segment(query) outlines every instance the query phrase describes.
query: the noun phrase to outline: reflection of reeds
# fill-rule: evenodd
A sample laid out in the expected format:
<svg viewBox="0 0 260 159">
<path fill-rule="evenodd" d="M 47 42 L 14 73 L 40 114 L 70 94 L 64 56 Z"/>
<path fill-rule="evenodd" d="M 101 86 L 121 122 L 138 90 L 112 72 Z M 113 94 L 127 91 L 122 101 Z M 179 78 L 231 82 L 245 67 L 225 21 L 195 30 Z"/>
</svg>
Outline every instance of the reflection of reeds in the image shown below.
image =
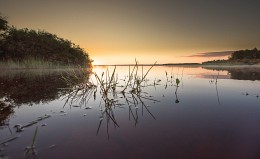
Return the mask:
<svg viewBox="0 0 260 159">
<path fill-rule="evenodd" d="M 121 105 L 128 105 L 129 109 L 129 114 L 134 118 L 135 126 L 138 122 L 138 105 L 141 105 L 142 109 L 142 115 L 145 108 L 149 115 L 150 114 L 153 119 L 156 119 L 147 106 L 143 100 L 155 102 L 159 102 L 157 100 L 143 96 L 142 87 L 148 86 L 146 83 L 146 78 L 148 74 L 153 67 L 157 63 L 155 62 L 145 73 L 142 65 L 139 71 L 139 66 L 137 60 L 136 63 L 132 69 L 132 71 L 129 65 L 128 76 L 124 79 L 125 85 L 119 85 L 118 80 L 118 76 L 116 72 L 116 65 L 113 70 L 111 74 L 108 69 L 104 72 L 102 72 L 101 76 L 94 72 L 93 74 L 96 80 L 96 84 L 92 81 L 87 80 L 82 83 L 71 88 L 71 92 L 65 97 L 67 98 L 64 106 L 69 103 L 71 105 L 78 101 L 80 106 L 87 103 L 93 93 L 94 99 L 96 101 L 96 93 L 99 92 L 101 99 L 100 103 L 101 109 L 101 115 L 99 124 L 97 130 L 97 135 L 104 120 L 106 120 L 108 139 L 109 137 L 109 128 L 108 126 L 111 121 L 116 129 L 119 125 L 117 121 L 113 110 L 116 108 L 125 108 Z M 122 104 L 123 100 L 119 100 L 119 96 L 126 101 Z M 78 74 L 74 74 L 76 79 Z M 63 79 L 69 82 L 71 81 L 67 79 Z M 137 74 L 141 71 L 141 75 Z M 117 88 L 121 88 L 121 90 L 117 90 Z M 133 105 L 135 110 L 133 110 Z"/>
<path fill-rule="evenodd" d="M 97 86 L 91 82 L 89 80 L 88 75 L 89 77 L 89 72 L 83 69 L 78 69 L 80 70 L 71 70 L 64 76 L 62 76 L 62 79 L 66 82 L 69 87 L 68 90 L 70 90 L 70 93 L 69 93 L 65 96 L 66 100 L 64 106 L 69 103 L 70 107 L 73 103 L 78 102 L 81 104 L 79 105 L 86 105 L 92 94 L 94 93 L 94 97 L 96 94 L 96 90 Z"/>
<path fill-rule="evenodd" d="M 218 83 L 219 72 L 218 70 L 218 75 L 217 75 L 215 83 L 217 95 L 218 103 L 220 106 L 220 101 L 218 91 L 218 87 L 217 83 Z"/>
<path fill-rule="evenodd" d="M 216 77 L 216 79 L 213 75 L 213 79 L 209 81 L 211 85 L 212 84 L 214 83 L 215 84 L 216 92 L 218 103 L 220 106 L 220 101 L 218 89 L 218 82 L 219 74 L 219 70 L 218 73 Z M 214 80 L 214 78 L 215 78 L 215 79 Z"/>
<path fill-rule="evenodd" d="M 31 146 L 26 147 L 25 151 L 26 149 L 25 155 L 28 155 L 31 151 L 32 155 L 36 155 L 35 144 L 36 137 L 38 132 L 38 127 L 36 127 L 33 137 L 32 141 Z"/>
</svg>

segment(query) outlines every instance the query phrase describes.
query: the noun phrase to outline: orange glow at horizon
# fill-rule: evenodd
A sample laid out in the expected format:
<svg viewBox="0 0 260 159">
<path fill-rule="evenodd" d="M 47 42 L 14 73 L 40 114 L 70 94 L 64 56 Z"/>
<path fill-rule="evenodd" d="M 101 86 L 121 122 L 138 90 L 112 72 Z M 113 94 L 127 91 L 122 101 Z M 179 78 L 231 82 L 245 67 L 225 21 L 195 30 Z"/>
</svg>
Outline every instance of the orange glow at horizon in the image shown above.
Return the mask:
<svg viewBox="0 0 260 159">
<path fill-rule="evenodd" d="M 135 59 L 141 64 L 152 64 L 157 61 L 157 64 L 176 63 L 199 63 L 207 61 L 222 59 L 227 59 L 228 57 L 229 56 L 213 57 L 187 57 L 182 55 L 182 53 L 177 54 L 165 53 L 159 53 L 161 52 L 155 53 L 150 53 L 150 55 L 147 53 L 132 53 L 127 52 L 123 53 L 108 53 L 92 54 L 91 57 L 94 61 L 93 65 L 104 65 L 109 64 L 107 65 L 114 64 L 133 64 L 135 63 Z"/>
<path fill-rule="evenodd" d="M 136 58 L 140 63 L 151 64 L 156 61 L 160 64 L 165 63 L 200 63 L 204 61 L 219 59 L 226 59 L 227 56 L 212 57 L 208 56 L 200 57 L 192 56 L 201 53 L 231 51 L 246 49 L 260 48 L 260 40 L 259 31 L 260 23 L 259 19 L 258 8 L 260 2 L 249 3 L 245 1 L 237 1 L 235 5 L 227 1 L 220 2 L 216 1 L 209 2 L 201 1 L 195 3 L 182 1 L 169 1 L 165 2 L 148 0 L 140 1 L 99 1 L 87 0 L 83 1 L 79 0 L 71 1 L 66 0 L 62 1 L 54 1 L 48 0 L 42 1 L 28 0 L 24 1 L 18 0 L 4 1 L 0 1 L 0 9 L 2 14 L 7 16 L 9 24 L 19 28 L 24 28 L 45 30 L 58 36 L 69 40 L 83 48 L 89 53 L 90 58 L 94 60 L 94 64 L 133 64 Z"/>
</svg>

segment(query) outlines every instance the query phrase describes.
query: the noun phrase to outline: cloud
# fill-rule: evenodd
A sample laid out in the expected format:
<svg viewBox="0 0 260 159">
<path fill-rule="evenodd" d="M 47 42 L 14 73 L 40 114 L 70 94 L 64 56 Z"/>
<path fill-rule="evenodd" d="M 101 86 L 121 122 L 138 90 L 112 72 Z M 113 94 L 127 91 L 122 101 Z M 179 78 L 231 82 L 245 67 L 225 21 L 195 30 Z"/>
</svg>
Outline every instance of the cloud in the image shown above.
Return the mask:
<svg viewBox="0 0 260 159">
<path fill-rule="evenodd" d="M 183 57 L 220 57 L 227 56 L 231 55 L 234 51 L 224 51 L 222 52 L 212 52 L 202 53 L 198 53 L 193 55 L 185 56 Z"/>
</svg>

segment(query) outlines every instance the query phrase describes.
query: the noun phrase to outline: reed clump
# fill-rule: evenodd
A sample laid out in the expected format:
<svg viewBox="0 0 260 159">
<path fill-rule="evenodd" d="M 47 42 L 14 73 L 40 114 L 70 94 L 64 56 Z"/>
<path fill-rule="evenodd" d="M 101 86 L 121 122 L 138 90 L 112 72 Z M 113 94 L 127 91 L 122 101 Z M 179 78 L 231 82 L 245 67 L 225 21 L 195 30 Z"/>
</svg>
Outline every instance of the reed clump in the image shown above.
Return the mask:
<svg viewBox="0 0 260 159">
<path fill-rule="evenodd" d="M 129 65 L 128 75 L 123 80 L 123 85 L 119 82 L 118 75 L 116 72 L 116 66 L 112 69 L 111 73 L 108 69 L 99 75 L 95 72 L 93 74 L 93 78 L 88 79 L 84 82 L 75 86 L 74 84 L 70 84 L 72 81 L 64 77 L 64 79 L 69 85 L 73 86 L 70 93 L 65 97 L 66 99 L 65 105 L 69 104 L 71 107 L 73 103 L 78 102 L 80 107 L 84 105 L 87 109 L 87 103 L 92 96 L 96 101 L 96 94 L 99 93 L 101 100 L 99 106 L 101 107 L 101 111 L 100 122 L 98 127 L 97 134 L 98 134 L 100 127 L 105 118 L 108 125 L 110 121 L 112 122 L 115 127 L 119 127 L 119 123 L 117 122 L 116 117 L 114 113 L 114 108 L 122 108 L 123 104 L 129 107 L 129 120 L 131 115 L 134 119 L 136 125 L 138 122 L 138 118 L 137 114 L 138 106 L 141 105 L 142 109 L 142 114 L 144 109 L 150 114 L 153 119 L 157 119 L 153 115 L 149 110 L 147 106 L 143 100 L 153 101 L 153 103 L 160 102 L 152 98 L 152 96 L 147 96 L 147 92 L 143 92 L 143 88 L 149 86 L 154 86 L 152 85 L 148 85 L 147 80 L 148 82 L 147 76 L 152 68 L 155 66 L 156 62 L 145 72 L 144 71 L 143 65 L 139 65 L 136 60 L 132 70 Z M 75 78 L 80 78 L 76 73 L 71 75 Z M 135 109 L 136 113 L 132 113 Z M 106 130 L 108 131 L 108 126 Z"/>
</svg>

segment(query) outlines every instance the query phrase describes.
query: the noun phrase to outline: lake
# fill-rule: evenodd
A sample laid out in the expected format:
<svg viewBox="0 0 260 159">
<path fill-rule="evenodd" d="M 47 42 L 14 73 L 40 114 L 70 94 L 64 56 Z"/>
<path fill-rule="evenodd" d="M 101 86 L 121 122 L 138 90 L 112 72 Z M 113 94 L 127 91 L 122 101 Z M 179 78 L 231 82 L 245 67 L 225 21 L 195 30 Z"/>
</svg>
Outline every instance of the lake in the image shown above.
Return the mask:
<svg viewBox="0 0 260 159">
<path fill-rule="evenodd" d="M 260 67 L 227 67 L 163 66 L 155 66 L 145 75 L 151 66 L 138 67 L 138 70 L 132 66 L 117 66 L 114 73 L 114 66 L 95 66 L 92 71 L 97 74 L 82 74 L 74 72 L 54 70 L 2 71 L 0 77 L 0 158 L 87 158 L 94 159 L 111 158 L 115 159 L 172 158 L 188 159 L 192 158 L 209 159 L 260 159 Z M 133 80 L 128 80 L 132 73 Z"/>
</svg>

